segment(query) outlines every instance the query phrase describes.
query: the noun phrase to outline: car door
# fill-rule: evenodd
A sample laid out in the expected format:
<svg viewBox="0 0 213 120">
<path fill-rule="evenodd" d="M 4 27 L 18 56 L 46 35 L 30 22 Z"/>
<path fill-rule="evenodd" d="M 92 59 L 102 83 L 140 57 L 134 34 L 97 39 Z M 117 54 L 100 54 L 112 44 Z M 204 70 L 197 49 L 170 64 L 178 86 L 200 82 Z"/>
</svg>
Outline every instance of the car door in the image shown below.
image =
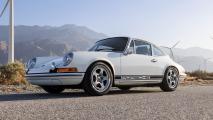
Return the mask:
<svg viewBox="0 0 213 120">
<path fill-rule="evenodd" d="M 140 40 L 132 40 L 130 44 L 129 50 L 130 49 L 134 50 L 132 54 L 122 55 L 121 56 L 121 74 L 124 75 L 149 75 L 147 76 L 156 75 L 162 75 L 162 71 L 158 64 L 160 64 L 157 57 L 153 56 L 152 50 L 152 46 L 150 43 Z"/>
<path fill-rule="evenodd" d="M 155 63 L 158 63 L 154 65 L 157 65 L 155 67 L 157 68 L 156 71 L 157 69 L 156 74 L 159 75 L 164 75 L 165 70 L 169 62 L 168 59 L 169 61 L 169 56 L 168 56 L 158 47 L 154 45 L 152 45 L 152 47 L 153 55 L 152 55 L 155 60 L 157 60 L 157 62 Z"/>
</svg>

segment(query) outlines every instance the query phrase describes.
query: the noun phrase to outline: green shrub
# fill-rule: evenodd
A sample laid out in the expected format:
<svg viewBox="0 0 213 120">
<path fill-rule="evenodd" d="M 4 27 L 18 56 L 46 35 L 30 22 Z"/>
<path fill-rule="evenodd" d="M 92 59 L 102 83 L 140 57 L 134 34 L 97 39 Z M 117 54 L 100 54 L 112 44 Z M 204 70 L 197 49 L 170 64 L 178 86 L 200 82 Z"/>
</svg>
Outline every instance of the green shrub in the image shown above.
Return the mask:
<svg viewBox="0 0 213 120">
<path fill-rule="evenodd" d="M 25 84 L 27 83 L 25 77 L 25 71 L 24 64 L 20 62 L 16 61 L 15 63 L 11 63 L 6 65 L 0 66 L 0 84 L 7 85 L 16 85 Z"/>
</svg>

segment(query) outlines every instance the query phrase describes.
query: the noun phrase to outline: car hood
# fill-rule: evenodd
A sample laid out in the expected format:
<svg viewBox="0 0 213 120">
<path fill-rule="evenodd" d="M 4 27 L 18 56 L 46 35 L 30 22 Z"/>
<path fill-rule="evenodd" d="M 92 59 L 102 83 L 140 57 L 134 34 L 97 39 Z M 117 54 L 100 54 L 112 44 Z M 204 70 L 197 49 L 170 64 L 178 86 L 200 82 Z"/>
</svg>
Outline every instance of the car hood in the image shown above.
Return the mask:
<svg viewBox="0 0 213 120">
<path fill-rule="evenodd" d="M 57 65 L 58 65 L 62 63 L 62 61 L 63 57 L 60 57 L 57 56 L 53 57 L 36 57 L 36 64 L 34 68 L 45 67 L 43 66 L 54 65 L 52 64 Z"/>
<path fill-rule="evenodd" d="M 48 73 L 50 69 L 54 69 L 56 66 L 60 66 L 61 65 L 63 61 L 63 57 L 60 57 L 57 56 L 53 57 L 36 57 L 36 63 L 34 67 L 34 68 L 28 70 L 27 68 L 28 73 Z"/>
<path fill-rule="evenodd" d="M 74 67 L 81 66 L 80 64 L 86 64 L 91 62 L 91 60 L 102 58 L 106 58 L 106 56 L 108 57 L 112 57 L 116 54 L 113 52 L 103 52 L 87 51 L 76 51 L 74 52 L 73 53 L 73 60 L 70 65 L 66 66 L 63 66 L 63 57 L 55 56 L 57 57 L 36 57 L 36 64 L 34 68 L 29 70 L 29 73 L 45 73 L 50 71 L 51 69 L 63 67 L 67 67 L 74 66 Z M 118 54 L 120 54 L 119 52 Z"/>
</svg>

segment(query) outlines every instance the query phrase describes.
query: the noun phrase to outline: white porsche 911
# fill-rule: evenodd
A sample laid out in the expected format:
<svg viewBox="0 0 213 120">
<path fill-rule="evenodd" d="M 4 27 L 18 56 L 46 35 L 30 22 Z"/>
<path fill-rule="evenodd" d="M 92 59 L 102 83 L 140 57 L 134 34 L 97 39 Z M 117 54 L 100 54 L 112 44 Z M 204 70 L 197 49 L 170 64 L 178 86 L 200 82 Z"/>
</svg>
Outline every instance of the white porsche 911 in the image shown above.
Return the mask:
<svg viewBox="0 0 213 120">
<path fill-rule="evenodd" d="M 93 95 L 103 95 L 109 92 L 109 91 L 112 86 L 117 87 L 122 90 L 128 90 L 133 87 L 142 86 L 158 86 L 164 91 L 173 91 L 177 88 L 179 81 L 186 77 L 185 71 L 183 67 L 175 62 L 158 47 L 151 43 L 143 40 L 126 37 L 113 37 L 97 41 L 92 48 L 87 51 L 79 52 L 71 52 L 67 54 L 63 57 L 37 57 L 30 60 L 27 65 L 26 76 L 29 82 L 32 84 L 41 86 L 43 89 L 49 93 L 58 93 L 62 92 L 65 88 L 83 88 L 88 94 Z"/>
</svg>

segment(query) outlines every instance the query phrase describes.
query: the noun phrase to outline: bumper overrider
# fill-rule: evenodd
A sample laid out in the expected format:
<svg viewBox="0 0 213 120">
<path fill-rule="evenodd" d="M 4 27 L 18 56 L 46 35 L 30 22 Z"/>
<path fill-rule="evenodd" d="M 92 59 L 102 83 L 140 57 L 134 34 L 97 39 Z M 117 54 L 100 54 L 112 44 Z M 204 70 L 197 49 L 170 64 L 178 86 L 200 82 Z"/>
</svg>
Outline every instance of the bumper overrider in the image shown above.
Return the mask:
<svg viewBox="0 0 213 120">
<path fill-rule="evenodd" d="M 76 73 L 37 73 L 29 74 L 31 73 L 26 74 L 26 77 L 29 82 L 34 85 L 78 85 L 83 81 L 84 73 L 78 72 Z"/>
</svg>

